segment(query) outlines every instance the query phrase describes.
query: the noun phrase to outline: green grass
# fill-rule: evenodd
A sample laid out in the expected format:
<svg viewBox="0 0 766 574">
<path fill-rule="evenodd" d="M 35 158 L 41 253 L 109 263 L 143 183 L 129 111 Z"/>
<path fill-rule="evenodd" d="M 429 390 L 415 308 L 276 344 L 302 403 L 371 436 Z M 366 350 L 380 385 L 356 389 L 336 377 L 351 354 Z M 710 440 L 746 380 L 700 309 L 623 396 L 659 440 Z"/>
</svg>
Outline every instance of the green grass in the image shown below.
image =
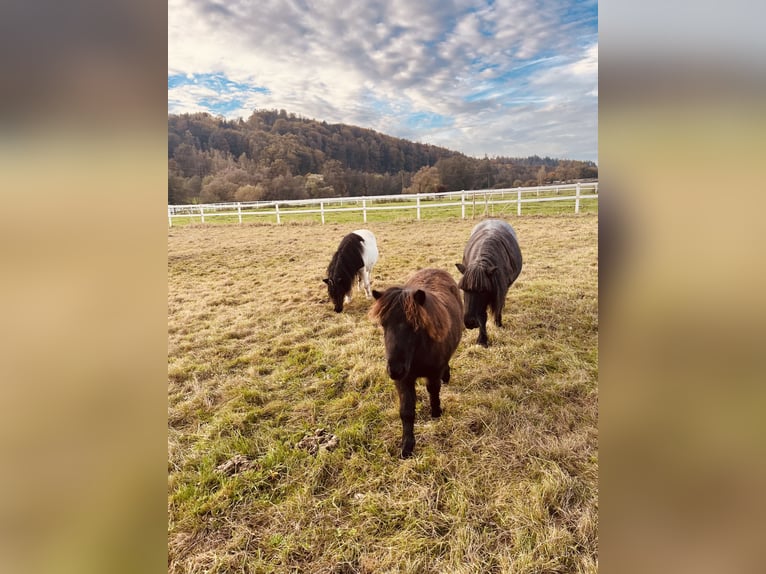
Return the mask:
<svg viewBox="0 0 766 574">
<path fill-rule="evenodd" d="M 466 331 L 452 362 L 452 381 L 442 389 L 443 417 L 431 420 L 424 383 L 419 381 L 415 457 L 403 461 L 398 458 L 401 429 L 395 388 L 386 375 L 381 329 L 365 317 L 370 303 L 358 292 L 340 315 L 333 312 L 321 277 L 341 237 L 360 223 L 172 227 L 168 232 L 168 537 L 169 572 L 596 572 L 598 563 L 597 335 L 597 215 L 512 218 L 524 255 L 524 270 L 508 294 L 503 329 L 489 325 L 490 348 L 475 346 L 477 331 Z M 451 218 L 367 223 L 378 239 L 380 259 L 373 273 L 373 286 L 380 289 L 400 283 L 417 267 L 440 267 L 459 277 L 455 267 L 474 221 Z M 320 427 L 338 437 L 337 449 L 310 454 L 294 445 Z M 224 475 L 215 468 L 240 454 L 251 463 L 235 474 Z"/>
<path fill-rule="evenodd" d="M 368 205 L 367 223 L 380 222 L 411 221 L 417 220 L 416 201 L 376 201 L 372 198 L 367 198 Z M 483 217 L 486 211 L 490 217 L 508 217 L 517 215 L 517 207 L 515 203 L 484 205 L 483 196 L 477 194 L 475 202 L 468 195 L 465 210 L 467 218 Z M 460 217 L 462 213 L 461 205 L 439 205 L 460 202 L 459 196 L 457 199 L 423 200 L 421 204 L 421 220 L 441 219 Z M 555 215 L 574 214 L 575 198 L 553 202 L 529 203 L 522 203 L 522 215 Z M 362 199 L 350 198 L 342 205 L 326 205 L 325 223 L 363 223 L 364 217 L 362 211 L 328 211 L 334 208 L 362 208 Z M 280 207 L 280 222 L 285 223 L 306 223 L 321 222 L 321 213 L 304 214 L 295 212 L 308 209 L 318 209 L 318 206 Z M 245 211 L 242 215 L 242 223 L 276 223 L 276 214 L 273 208 Z M 239 217 L 235 212 L 216 215 L 205 214 L 205 224 L 221 225 L 239 223 Z M 598 199 L 582 199 L 580 205 L 580 213 L 598 213 Z M 172 227 L 203 223 L 200 215 L 192 217 L 173 217 Z M 551 197 L 556 197 L 556 193 L 542 193 L 538 196 L 531 194 L 525 194 L 522 199 L 533 199 Z M 508 201 L 516 199 L 516 194 L 509 192 L 494 199 Z M 394 207 L 407 209 L 385 210 L 376 210 L 382 207 Z"/>
</svg>

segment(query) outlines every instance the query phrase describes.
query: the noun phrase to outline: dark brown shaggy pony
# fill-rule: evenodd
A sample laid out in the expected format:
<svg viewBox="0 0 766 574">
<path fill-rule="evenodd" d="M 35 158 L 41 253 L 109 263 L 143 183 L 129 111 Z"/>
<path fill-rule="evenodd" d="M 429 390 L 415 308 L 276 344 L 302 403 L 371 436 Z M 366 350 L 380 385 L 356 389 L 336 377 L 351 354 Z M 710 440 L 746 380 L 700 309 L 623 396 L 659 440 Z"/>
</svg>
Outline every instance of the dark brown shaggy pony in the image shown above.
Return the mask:
<svg viewBox="0 0 766 574">
<path fill-rule="evenodd" d="M 497 219 L 487 219 L 476 225 L 473 229 L 464 250 L 463 262 L 455 265 L 463 275 L 460 280 L 459 287 L 464 292 L 465 310 L 464 322 L 467 329 L 479 328 L 478 345 L 489 346 L 486 327 L 488 306 L 491 310 L 497 327 L 502 327 L 502 313 L 507 292 L 522 270 L 522 257 L 515 231 L 507 222 Z"/>
<path fill-rule="evenodd" d="M 450 379 L 449 362 L 462 336 L 462 318 L 463 306 L 457 284 L 446 271 L 434 269 L 423 269 L 413 274 L 403 286 L 391 287 L 383 293 L 373 290 L 373 296 L 376 300 L 368 314 L 370 318 L 379 320 L 383 328 L 387 362 L 387 373 L 395 381 L 399 399 L 399 411 L 403 428 L 401 456 L 405 458 L 411 456 L 415 444 L 414 431 L 415 405 L 416 401 L 415 382 L 418 377 L 427 377 L 427 389 L 430 397 L 431 415 L 435 418 L 442 414 L 439 395 L 442 381 L 446 384 Z"/>
</svg>

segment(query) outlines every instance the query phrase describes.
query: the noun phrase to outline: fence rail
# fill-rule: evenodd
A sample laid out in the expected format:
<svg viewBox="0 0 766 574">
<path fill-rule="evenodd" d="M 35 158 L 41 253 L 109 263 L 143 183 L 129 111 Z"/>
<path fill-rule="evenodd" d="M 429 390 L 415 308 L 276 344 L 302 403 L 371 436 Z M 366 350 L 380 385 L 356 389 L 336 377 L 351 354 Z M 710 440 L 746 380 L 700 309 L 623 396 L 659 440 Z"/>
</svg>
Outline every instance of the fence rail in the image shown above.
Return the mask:
<svg viewBox="0 0 766 574">
<path fill-rule="evenodd" d="M 363 222 L 367 222 L 367 213 L 383 211 L 412 210 L 419 221 L 422 216 L 422 211 L 437 208 L 460 208 L 460 217 L 465 220 L 467 208 L 472 208 L 471 216 L 475 218 L 477 202 L 483 209 L 483 214 L 488 214 L 500 205 L 504 209 L 515 204 L 517 216 L 522 214 L 522 205 L 529 204 L 566 201 L 574 202 L 574 213 L 580 213 L 581 203 L 586 200 L 598 200 L 598 182 L 530 187 L 472 190 L 422 194 L 408 194 L 380 196 L 347 197 L 268 201 L 181 205 L 168 205 L 168 222 L 171 227 L 175 218 L 195 218 L 205 223 L 206 218 L 225 217 L 236 220 L 241 224 L 244 217 L 275 218 L 277 224 L 281 224 L 284 216 L 307 215 L 319 214 L 323 225 L 328 214 L 348 212 L 361 212 Z"/>
</svg>

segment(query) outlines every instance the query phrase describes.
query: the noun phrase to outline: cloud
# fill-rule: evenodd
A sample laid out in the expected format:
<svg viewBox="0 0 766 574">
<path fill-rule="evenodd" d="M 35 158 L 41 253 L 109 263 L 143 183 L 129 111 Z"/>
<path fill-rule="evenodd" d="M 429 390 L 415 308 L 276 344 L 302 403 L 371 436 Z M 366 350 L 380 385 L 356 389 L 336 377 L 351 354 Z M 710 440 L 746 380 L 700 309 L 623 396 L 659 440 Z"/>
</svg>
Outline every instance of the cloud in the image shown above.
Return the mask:
<svg viewBox="0 0 766 574">
<path fill-rule="evenodd" d="M 332 0 L 267 0 L 257 3 L 204 0 L 168 0 L 168 77 L 222 78 L 220 85 L 204 82 L 169 85 L 169 112 L 205 110 L 231 117 L 248 116 L 254 108 L 279 108 L 330 122 L 343 122 L 371 128 L 391 135 L 442 145 L 473 155 L 518 155 L 535 154 L 596 160 L 597 18 L 595 2 L 439 0 L 349 3 Z M 219 102 L 208 90 L 219 92 Z"/>
</svg>

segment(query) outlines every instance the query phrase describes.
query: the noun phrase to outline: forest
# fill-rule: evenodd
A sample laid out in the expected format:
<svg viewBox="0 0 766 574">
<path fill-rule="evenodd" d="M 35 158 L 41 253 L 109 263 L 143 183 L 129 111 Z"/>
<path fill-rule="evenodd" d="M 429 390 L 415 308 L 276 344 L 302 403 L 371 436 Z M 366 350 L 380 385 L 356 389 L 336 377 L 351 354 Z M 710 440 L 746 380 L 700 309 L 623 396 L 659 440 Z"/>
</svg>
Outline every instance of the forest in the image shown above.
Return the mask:
<svg viewBox="0 0 766 574">
<path fill-rule="evenodd" d="M 240 201 L 280 200 L 344 196 L 365 196 L 543 185 L 547 183 L 598 178 L 598 168 L 594 162 L 533 156 L 524 158 L 494 157 L 475 158 L 442 147 L 410 141 L 352 125 L 334 124 L 301 117 L 283 110 L 255 110 L 248 119 L 229 120 L 206 113 L 168 115 L 168 203 L 172 205 Z"/>
</svg>

